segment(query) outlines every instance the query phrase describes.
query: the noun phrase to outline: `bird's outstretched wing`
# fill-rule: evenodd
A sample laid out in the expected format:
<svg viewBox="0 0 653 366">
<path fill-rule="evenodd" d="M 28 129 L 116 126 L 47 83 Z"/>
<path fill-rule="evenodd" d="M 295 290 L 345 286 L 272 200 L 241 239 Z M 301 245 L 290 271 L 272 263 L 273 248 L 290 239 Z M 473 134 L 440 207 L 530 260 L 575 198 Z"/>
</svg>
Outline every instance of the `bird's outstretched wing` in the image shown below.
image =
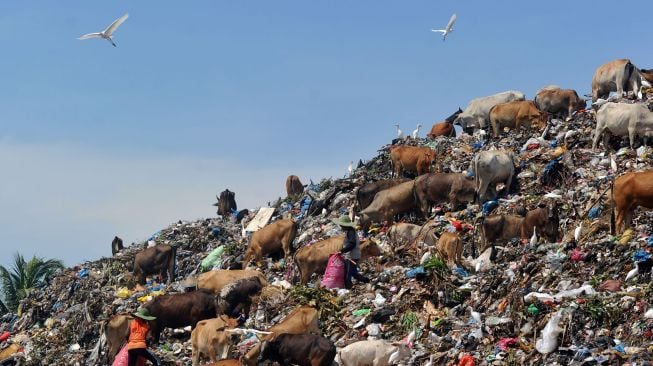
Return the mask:
<svg viewBox="0 0 653 366">
<path fill-rule="evenodd" d="M 114 31 L 127 19 L 129 15 L 127 14 L 126 14 L 116 20 L 102 32 L 107 36 L 111 36 Z"/>
<path fill-rule="evenodd" d="M 101 38 L 102 36 L 102 34 L 98 32 L 94 33 L 91 33 L 83 35 L 77 39 L 82 40 L 96 38 Z"/>
<path fill-rule="evenodd" d="M 451 17 L 446 27 L 447 30 L 451 30 L 457 18 L 456 14 L 454 13 Z"/>
<path fill-rule="evenodd" d="M 430 31 L 435 32 L 446 33 L 447 31 L 445 30 L 433 29 Z"/>
</svg>

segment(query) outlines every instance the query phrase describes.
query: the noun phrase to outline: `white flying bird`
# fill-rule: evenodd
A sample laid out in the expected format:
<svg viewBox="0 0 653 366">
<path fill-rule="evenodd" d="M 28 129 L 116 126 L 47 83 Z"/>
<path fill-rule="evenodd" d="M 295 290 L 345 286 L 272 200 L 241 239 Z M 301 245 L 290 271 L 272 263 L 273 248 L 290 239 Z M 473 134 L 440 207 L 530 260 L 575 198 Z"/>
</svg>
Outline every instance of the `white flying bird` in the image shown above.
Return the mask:
<svg viewBox="0 0 653 366">
<path fill-rule="evenodd" d="M 432 29 L 432 32 L 438 32 L 443 33 L 443 41 L 445 40 L 447 35 L 453 31 L 453 26 L 457 18 L 456 14 L 453 14 L 450 19 L 445 29 Z"/>
<path fill-rule="evenodd" d="M 417 126 L 417 127 L 412 133 L 412 137 L 413 139 L 417 139 L 419 133 L 419 129 L 423 126 L 422 125 L 418 123 Z"/>
<path fill-rule="evenodd" d="M 118 27 L 128 18 L 128 14 L 126 14 L 116 20 L 103 31 L 94 33 L 85 34 L 78 38 L 80 40 L 95 38 L 102 38 L 107 40 L 115 47 L 117 46 L 113 41 L 112 36 Z"/>
<path fill-rule="evenodd" d="M 400 139 L 404 139 L 405 137 L 404 133 L 403 132 L 400 128 L 398 124 L 395 124 L 397 131 L 397 138 Z"/>
</svg>

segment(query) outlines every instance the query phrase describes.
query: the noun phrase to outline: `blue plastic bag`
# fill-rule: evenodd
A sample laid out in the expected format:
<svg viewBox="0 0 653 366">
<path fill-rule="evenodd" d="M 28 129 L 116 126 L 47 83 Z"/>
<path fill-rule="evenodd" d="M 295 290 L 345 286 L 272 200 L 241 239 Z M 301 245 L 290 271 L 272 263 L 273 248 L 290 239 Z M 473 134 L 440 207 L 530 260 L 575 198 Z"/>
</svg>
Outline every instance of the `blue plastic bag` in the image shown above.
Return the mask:
<svg viewBox="0 0 653 366">
<path fill-rule="evenodd" d="M 424 267 L 420 266 L 413 268 L 406 271 L 406 277 L 411 278 L 417 278 L 424 277 L 426 274 Z"/>
</svg>

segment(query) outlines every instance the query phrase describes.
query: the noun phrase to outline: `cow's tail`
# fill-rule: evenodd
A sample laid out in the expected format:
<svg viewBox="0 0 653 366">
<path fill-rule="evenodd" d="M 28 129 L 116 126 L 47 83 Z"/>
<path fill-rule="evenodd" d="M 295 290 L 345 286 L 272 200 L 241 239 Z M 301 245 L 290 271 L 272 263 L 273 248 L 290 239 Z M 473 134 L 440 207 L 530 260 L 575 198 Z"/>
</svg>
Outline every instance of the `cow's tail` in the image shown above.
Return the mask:
<svg viewBox="0 0 653 366">
<path fill-rule="evenodd" d="M 176 263 L 177 247 L 173 244 L 171 247 L 171 257 L 169 260 L 168 267 L 168 271 L 169 281 L 172 282 L 174 281 L 176 269 Z"/>
<path fill-rule="evenodd" d="M 616 228 L 615 211 L 616 207 L 614 199 L 614 177 L 613 179 L 610 187 L 611 195 L 611 199 L 612 205 L 611 216 L 610 221 L 611 235 L 616 235 Z"/>
<path fill-rule="evenodd" d="M 625 65 L 625 76 L 623 81 L 625 85 L 622 85 L 623 90 L 627 93 L 627 91 L 630 85 L 629 84 L 631 80 L 634 75 L 636 67 L 631 63 L 633 62 L 628 61 Z M 636 89 L 632 92 L 637 93 Z"/>
</svg>

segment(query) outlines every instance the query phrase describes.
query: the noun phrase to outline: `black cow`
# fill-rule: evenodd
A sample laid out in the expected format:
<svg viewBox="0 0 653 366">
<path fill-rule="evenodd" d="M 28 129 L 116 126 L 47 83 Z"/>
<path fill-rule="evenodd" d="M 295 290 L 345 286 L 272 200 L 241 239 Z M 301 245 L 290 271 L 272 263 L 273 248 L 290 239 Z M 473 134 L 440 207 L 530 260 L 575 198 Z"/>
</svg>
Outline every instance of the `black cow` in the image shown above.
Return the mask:
<svg viewBox="0 0 653 366">
<path fill-rule="evenodd" d="M 282 334 L 270 341 L 264 341 L 261 346 L 261 350 L 257 364 L 261 364 L 263 361 L 268 360 L 284 365 L 296 364 L 300 366 L 330 366 L 334 361 L 336 354 L 336 347 L 329 339 L 315 334 Z"/>
</svg>

